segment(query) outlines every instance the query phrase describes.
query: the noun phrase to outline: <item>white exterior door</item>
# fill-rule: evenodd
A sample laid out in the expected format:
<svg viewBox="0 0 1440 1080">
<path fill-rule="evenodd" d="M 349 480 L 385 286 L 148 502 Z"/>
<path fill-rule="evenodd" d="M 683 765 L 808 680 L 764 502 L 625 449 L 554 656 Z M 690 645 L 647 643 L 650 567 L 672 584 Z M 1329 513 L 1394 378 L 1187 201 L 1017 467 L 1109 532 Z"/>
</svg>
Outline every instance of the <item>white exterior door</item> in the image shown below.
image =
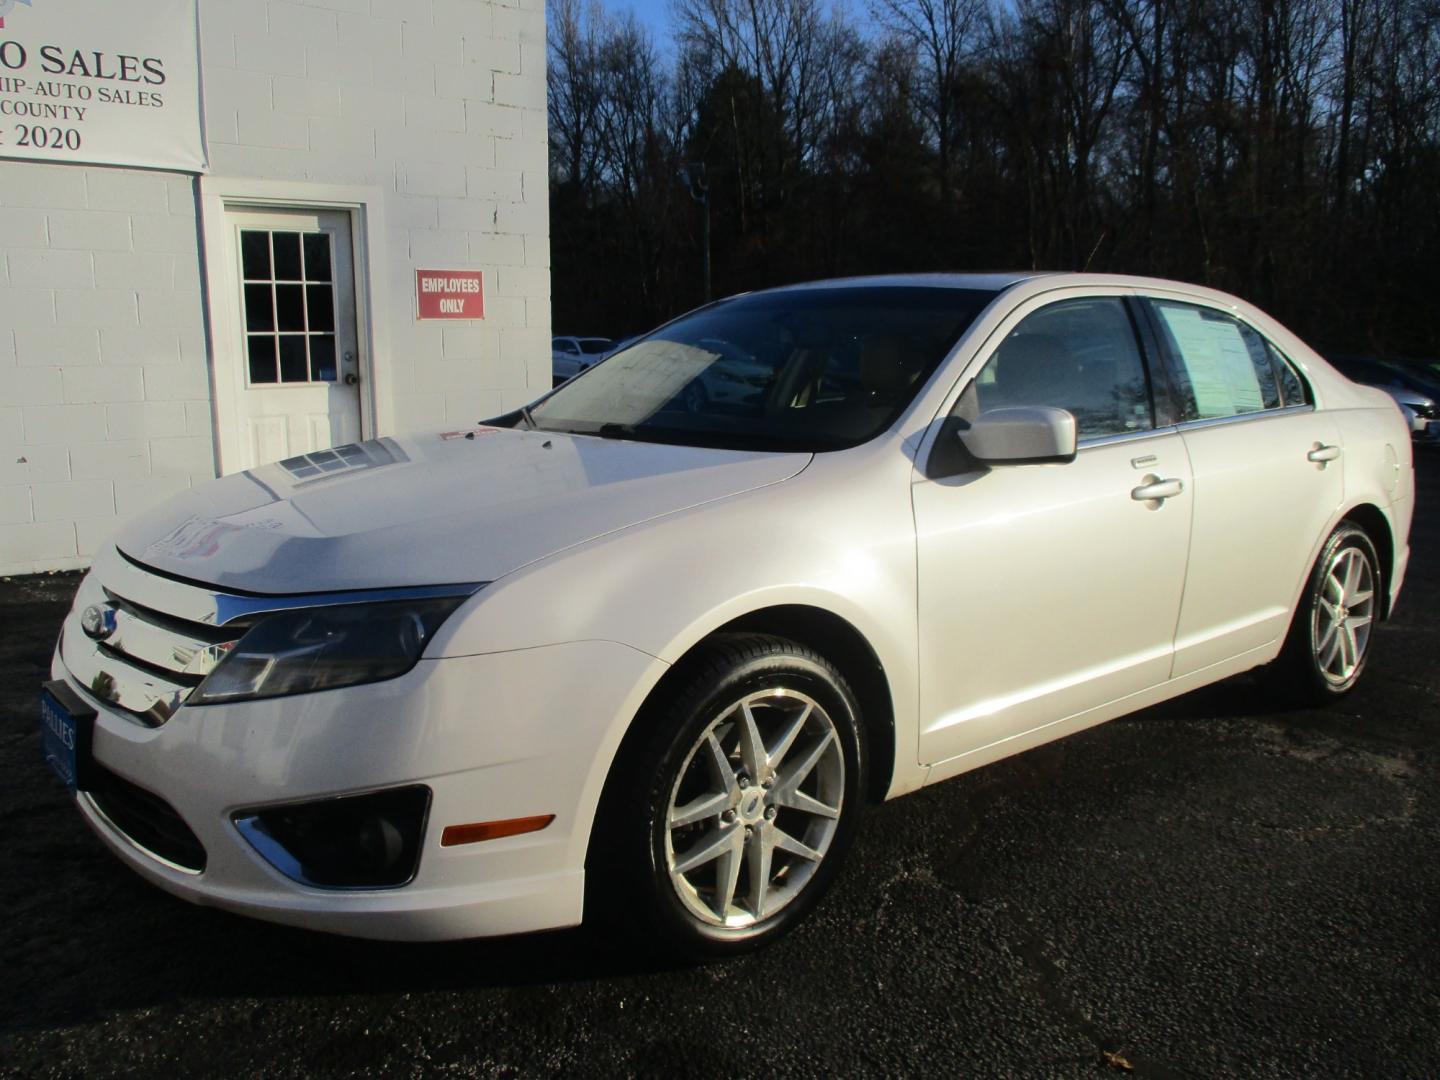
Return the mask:
<svg viewBox="0 0 1440 1080">
<path fill-rule="evenodd" d="M 362 438 L 359 353 L 357 346 L 355 279 L 349 214 L 340 211 L 227 208 L 226 221 L 233 278 L 236 332 L 230 373 L 217 372 L 217 378 L 229 378 L 235 402 L 234 454 L 224 462 L 226 471 L 235 471 L 356 441 Z"/>
</svg>

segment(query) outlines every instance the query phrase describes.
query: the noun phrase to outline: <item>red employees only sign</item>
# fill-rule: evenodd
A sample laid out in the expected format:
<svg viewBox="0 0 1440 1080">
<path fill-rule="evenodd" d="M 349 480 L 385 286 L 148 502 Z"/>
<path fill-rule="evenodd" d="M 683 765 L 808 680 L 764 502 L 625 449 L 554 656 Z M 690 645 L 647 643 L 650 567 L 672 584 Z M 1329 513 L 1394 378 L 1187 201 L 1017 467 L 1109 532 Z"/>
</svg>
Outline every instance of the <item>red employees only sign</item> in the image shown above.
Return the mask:
<svg viewBox="0 0 1440 1080">
<path fill-rule="evenodd" d="M 482 319 L 484 315 L 483 276 L 481 271 L 465 270 L 416 270 L 417 319 Z"/>
</svg>

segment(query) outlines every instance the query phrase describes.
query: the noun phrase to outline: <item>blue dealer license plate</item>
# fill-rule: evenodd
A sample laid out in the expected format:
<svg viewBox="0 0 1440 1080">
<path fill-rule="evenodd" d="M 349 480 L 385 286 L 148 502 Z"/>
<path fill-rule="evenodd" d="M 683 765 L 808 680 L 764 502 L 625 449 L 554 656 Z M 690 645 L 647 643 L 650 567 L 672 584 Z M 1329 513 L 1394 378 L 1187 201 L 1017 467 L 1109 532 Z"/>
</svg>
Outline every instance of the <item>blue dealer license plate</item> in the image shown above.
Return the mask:
<svg viewBox="0 0 1440 1080">
<path fill-rule="evenodd" d="M 95 715 L 62 680 L 46 684 L 40 696 L 40 726 L 43 757 L 72 793 L 84 789 Z"/>
</svg>

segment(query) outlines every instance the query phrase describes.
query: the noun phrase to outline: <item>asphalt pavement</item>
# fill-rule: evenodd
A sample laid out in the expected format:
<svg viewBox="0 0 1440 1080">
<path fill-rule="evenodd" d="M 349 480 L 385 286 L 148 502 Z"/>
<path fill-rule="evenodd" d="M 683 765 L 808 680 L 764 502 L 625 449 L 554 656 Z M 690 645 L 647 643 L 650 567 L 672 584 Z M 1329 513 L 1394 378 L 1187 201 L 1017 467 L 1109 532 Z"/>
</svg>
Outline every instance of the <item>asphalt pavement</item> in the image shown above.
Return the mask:
<svg viewBox="0 0 1440 1080">
<path fill-rule="evenodd" d="M 834 1074 L 1060 1076 L 1440 1076 L 1440 623 L 1440 453 L 1422 457 L 1410 577 L 1396 617 L 1378 630 L 1363 686 L 1329 711 L 1276 711 L 1244 676 L 870 810 L 841 880 L 808 923 L 771 949 L 733 962 L 691 968 L 637 957 L 584 931 L 445 945 L 377 945 L 280 928 L 185 904 L 145 884 L 101 848 L 39 758 L 35 700 L 75 575 L 0 580 L 0 1022 L 0 1076 L 526 1076 L 561 1073 L 718 1077 Z"/>
</svg>

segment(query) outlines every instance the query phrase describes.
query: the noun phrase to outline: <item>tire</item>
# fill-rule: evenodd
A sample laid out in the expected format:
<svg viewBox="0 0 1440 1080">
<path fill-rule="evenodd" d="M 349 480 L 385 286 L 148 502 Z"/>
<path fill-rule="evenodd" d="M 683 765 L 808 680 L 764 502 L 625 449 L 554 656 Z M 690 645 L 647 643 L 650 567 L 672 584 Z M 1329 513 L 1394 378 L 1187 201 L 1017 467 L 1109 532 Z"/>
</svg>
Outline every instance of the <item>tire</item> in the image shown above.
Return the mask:
<svg viewBox="0 0 1440 1080">
<path fill-rule="evenodd" d="M 1336 527 L 1321 550 L 1296 610 L 1282 651 L 1272 669 L 1269 689 L 1276 698 L 1321 706 L 1348 694 L 1359 681 L 1368 659 L 1373 630 L 1381 610 L 1383 578 L 1375 548 L 1366 531 L 1348 522 Z"/>
<path fill-rule="evenodd" d="M 858 824 L 865 787 L 859 708 L 842 675 L 823 657 L 797 643 L 764 635 L 719 635 L 696 656 L 681 684 L 642 716 L 637 741 L 612 778 L 592 835 L 586 906 L 646 945 L 691 959 L 740 953 L 775 939 L 805 918 L 833 879 Z"/>
</svg>

